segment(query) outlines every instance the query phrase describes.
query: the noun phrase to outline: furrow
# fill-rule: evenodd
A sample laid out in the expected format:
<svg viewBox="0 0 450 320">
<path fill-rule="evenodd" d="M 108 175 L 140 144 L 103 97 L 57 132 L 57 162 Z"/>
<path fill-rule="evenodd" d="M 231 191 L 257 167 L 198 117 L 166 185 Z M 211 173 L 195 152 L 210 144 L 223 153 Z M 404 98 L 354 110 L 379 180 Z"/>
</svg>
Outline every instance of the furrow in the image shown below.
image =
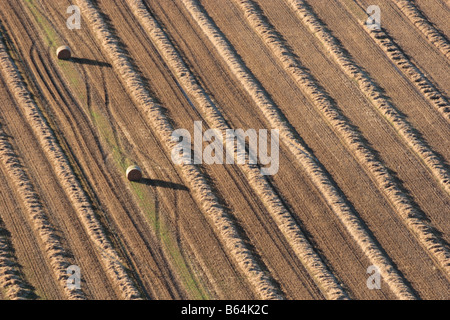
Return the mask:
<svg viewBox="0 0 450 320">
<path fill-rule="evenodd" d="M 416 27 L 419 30 L 423 33 L 428 40 L 430 42 L 442 52 L 444 56 L 450 59 L 450 43 L 446 37 L 437 29 L 433 25 L 416 4 L 411 0 L 392 0 L 399 8 L 403 13 Z"/>
<path fill-rule="evenodd" d="M 298 257 L 315 281 L 317 285 L 328 299 L 344 299 L 348 298 L 345 292 L 311 245 L 299 226 L 268 181 L 261 173 L 258 167 L 247 163 L 239 166 L 255 192 L 260 198 L 276 222 L 278 227 L 289 243 Z M 141 0 L 128 0 L 128 3 L 164 59 L 185 89 L 195 100 L 204 117 L 212 128 L 218 129 L 223 133 L 231 129 L 218 108 L 196 79 L 194 74 L 187 66 L 183 58 L 175 48 L 158 22 L 151 14 Z M 237 147 L 233 144 L 235 149 L 231 152 L 237 157 Z"/>
<path fill-rule="evenodd" d="M 101 225 L 96 216 L 87 196 L 83 190 L 57 140 L 27 88 L 14 61 L 10 58 L 3 41 L 0 41 L 0 61 L 1 71 L 10 90 L 14 95 L 23 114 L 29 123 L 39 143 L 53 165 L 54 171 L 65 191 L 67 196 L 76 210 L 83 225 L 92 242 L 95 243 L 98 248 L 107 272 L 111 278 L 118 286 L 124 298 L 129 299 L 139 298 L 139 294 L 134 285 L 128 276 L 124 267 L 120 262 L 120 258 L 108 239 Z"/>
<path fill-rule="evenodd" d="M 418 132 L 396 108 L 383 93 L 381 88 L 353 59 L 340 42 L 318 17 L 306 1 L 302 0 L 285 0 L 298 16 L 301 22 L 305 24 L 309 29 L 322 43 L 329 53 L 347 76 L 356 82 L 361 90 L 376 109 L 391 125 L 395 130 L 428 168 L 446 192 L 450 195 L 450 175 L 444 162 L 421 137 Z"/>
<path fill-rule="evenodd" d="M 239 267 L 254 288 L 261 299 L 283 299 L 282 295 L 276 287 L 272 278 L 264 272 L 258 261 L 239 233 L 238 229 L 227 209 L 221 205 L 220 201 L 214 193 L 206 177 L 197 165 L 185 164 L 179 166 L 181 176 L 192 192 L 195 200 L 215 229 L 220 239 Z M 162 106 L 153 99 L 143 80 L 121 47 L 118 39 L 110 30 L 100 13 L 90 0 L 77 0 L 76 2 L 84 13 L 98 41 L 110 60 L 120 79 L 129 92 L 131 97 L 138 107 L 146 116 L 151 127 L 169 153 L 175 148 L 177 143 L 172 137 L 174 129 Z"/>
<path fill-rule="evenodd" d="M 414 299 L 415 297 L 412 291 L 392 264 L 389 259 L 368 232 L 365 225 L 353 210 L 345 197 L 330 176 L 304 143 L 281 112 L 255 77 L 247 68 L 232 46 L 205 11 L 197 0 L 181 0 L 187 10 L 220 54 L 229 68 L 258 106 L 272 128 L 279 129 L 280 133 L 280 141 L 284 143 L 321 193 L 329 206 L 338 217 L 348 232 L 374 265 L 378 266 L 383 277 L 393 292 L 401 299 Z"/>
<path fill-rule="evenodd" d="M 45 252 L 50 262 L 56 277 L 60 283 L 68 299 L 85 299 L 84 293 L 80 290 L 72 290 L 67 285 L 67 280 L 68 276 L 66 270 L 70 265 L 65 257 L 69 256 L 58 239 L 54 228 L 49 221 L 47 214 L 35 189 L 18 156 L 9 141 L 0 124 L 0 160 L 11 181 L 12 181 L 26 209 L 29 218 L 37 234 L 45 248 Z"/>
<path fill-rule="evenodd" d="M 341 140 L 345 142 L 355 157 L 372 176 L 378 187 L 396 210 L 406 225 L 416 236 L 421 244 L 438 263 L 441 268 L 450 275 L 450 253 L 441 240 L 436 236 L 436 232 L 424 222 L 424 214 L 417 209 L 413 201 L 405 194 L 395 178 L 367 145 L 364 138 L 343 114 L 330 96 L 321 86 L 318 82 L 301 64 L 273 26 L 264 15 L 261 9 L 251 0 L 234 0 L 243 10 L 248 22 L 271 50 L 280 63 L 312 101 L 314 105 L 326 120 L 331 128 L 341 136 Z"/>
</svg>

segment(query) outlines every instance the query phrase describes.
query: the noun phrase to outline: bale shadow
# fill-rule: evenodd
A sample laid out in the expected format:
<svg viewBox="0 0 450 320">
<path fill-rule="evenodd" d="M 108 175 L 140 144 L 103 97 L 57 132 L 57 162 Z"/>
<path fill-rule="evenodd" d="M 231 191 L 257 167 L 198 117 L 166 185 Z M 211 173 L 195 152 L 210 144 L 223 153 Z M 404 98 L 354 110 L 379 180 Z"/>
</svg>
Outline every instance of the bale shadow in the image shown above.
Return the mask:
<svg viewBox="0 0 450 320">
<path fill-rule="evenodd" d="M 85 58 L 70 58 L 69 61 L 80 64 L 87 65 L 97 66 L 102 67 L 106 67 L 111 68 L 112 66 L 110 63 L 104 62 L 99 61 Z"/>
<path fill-rule="evenodd" d="M 138 183 L 143 184 L 149 186 L 159 187 L 163 188 L 167 188 L 177 190 L 190 191 L 188 190 L 190 189 L 183 185 L 167 181 L 151 179 L 146 178 L 142 178 Z"/>
</svg>

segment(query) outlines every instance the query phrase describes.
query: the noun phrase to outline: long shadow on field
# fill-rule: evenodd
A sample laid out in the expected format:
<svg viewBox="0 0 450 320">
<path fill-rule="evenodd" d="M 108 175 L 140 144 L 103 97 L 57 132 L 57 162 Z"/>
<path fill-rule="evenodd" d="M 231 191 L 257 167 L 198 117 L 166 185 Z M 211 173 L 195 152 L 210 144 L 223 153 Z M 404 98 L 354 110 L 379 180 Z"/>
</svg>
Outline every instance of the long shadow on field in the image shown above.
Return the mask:
<svg viewBox="0 0 450 320">
<path fill-rule="evenodd" d="M 138 183 L 150 186 L 166 188 L 168 188 L 176 190 L 180 190 L 189 191 L 189 190 L 186 186 L 179 184 L 166 181 L 143 178 Z"/>
<path fill-rule="evenodd" d="M 69 61 L 80 64 L 87 65 L 91 65 L 95 66 L 106 67 L 111 68 L 112 67 L 110 63 L 84 58 L 71 58 Z"/>
</svg>

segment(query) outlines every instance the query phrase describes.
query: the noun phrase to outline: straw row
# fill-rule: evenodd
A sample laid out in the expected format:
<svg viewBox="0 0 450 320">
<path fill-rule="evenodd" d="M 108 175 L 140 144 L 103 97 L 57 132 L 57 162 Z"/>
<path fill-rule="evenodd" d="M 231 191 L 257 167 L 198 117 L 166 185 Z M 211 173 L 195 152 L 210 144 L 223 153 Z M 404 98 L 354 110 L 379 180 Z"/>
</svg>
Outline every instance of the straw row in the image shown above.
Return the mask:
<svg viewBox="0 0 450 320">
<path fill-rule="evenodd" d="M 360 22 L 364 29 L 382 49 L 390 59 L 407 77 L 418 89 L 434 108 L 450 123 L 450 104 L 447 98 L 420 69 L 420 68 L 415 65 L 403 51 L 402 49 L 387 32 L 384 28 L 365 28 L 365 21 L 360 21 Z M 362 16 L 366 13 L 361 9 L 360 8 Z M 351 9 L 350 13 L 354 13 Z"/>
<path fill-rule="evenodd" d="M 278 227 L 290 244 L 296 254 L 324 294 L 329 299 L 344 299 L 348 297 L 333 275 L 328 269 L 303 233 L 300 227 L 286 208 L 274 189 L 260 172 L 258 167 L 247 163 L 239 166 L 247 178 L 252 188 L 265 205 L 268 211 L 276 222 Z M 164 59 L 183 87 L 195 100 L 203 116 L 208 122 L 210 127 L 217 129 L 223 133 L 231 129 L 217 106 L 197 81 L 193 73 L 187 66 L 183 58 L 175 48 L 158 22 L 150 13 L 141 0 L 128 0 L 128 3 Z M 232 151 L 237 157 L 237 150 Z"/>
<path fill-rule="evenodd" d="M 376 242 L 369 234 L 363 222 L 352 209 L 350 204 L 320 163 L 309 150 L 284 116 L 280 110 L 271 99 L 265 90 L 245 65 L 232 46 L 204 10 L 197 0 L 181 0 L 187 10 L 219 53 L 229 68 L 258 106 L 271 127 L 280 130 L 280 140 L 288 149 L 304 170 L 330 207 L 340 220 L 348 232 L 373 264 L 379 267 L 384 279 L 389 285 L 394 293 L 401 299 L 415 299 L 414 295 L 401 276 Z"/>
<path fill-rule="evenodd" d="M 418 132 L 395 107 L 383 93 L 380 87 L 353 59 L 340 42 L 317 16 L 307 2 L 302 0 L 285 0 L 305 25 L 322 43 L 332 57 L 341 68 L 347 76 L 356 82 L 361 90 L 376 109 L 392 126 L 427 167 L 437 180 L 445 191 L 450 195 L 450 175 L 446 166 L 440 158 L 424 140 L 420 136 Z"/>
<path fill-rule="evenodd" d="M 19 300 L 26 299 L 33 296 L 34 294 L 30 286 L 22 276 L 19 271 L 19 267 L 16 261 L 16 258 L 13 253 L 14 251 L 10 242 L 6 235 L 7 231 L 0 226 L 0 287 L 2 290 L 3 298 L 14 300 Z"/>
<path fill-rule="evenodd" d="M 11 182 L 12 182 L 24 206 L 26 212 L 35 232 L 43 245 L 51 266 L 57 279 L 60 283 L 68 299 L 84 299 L 84 293 L 80 290 L 73 290 L 67 287 L 67 269 L 70 265 L 66 258 L 69 256 L 58 239 L 54 228 L 48 220 L 48 216 L 31 181 L 14 149 L 8 140 L 7 136 L 0 126 L 0 161 L 4 168 Z"/>
<path fill-rule="evenodd" d="M 67 158 L 61 148 L 55 136 L 28 90 L 26 85 L 22 78 L 18 69 L 14 62 L 9 56 L 5 46 L 0 40 L 0 62 L 1 72 L 10 90 L 14 96 L 23 115 L 30 125 L 37 140 L 53 167 L 55 174 L 78 215 L 80 220 L 91 240 L 99 249 L 105 269 L 113 282 L 117 284 L 125 299 L 139 298 L 139 293 L 128 276 L 126 271 L 120 263 L 120 258 L 107 237 L 86 195 L 73 171 Z M 107 252 L 109 257 L 114 257 L 114 259 L 110 259 L 102 253 Z"/>
<path fill-rule="evenodd" d="M 416 209 L 413 201 L 404 193 L 396 180 L 365 142 L 364 138 L 343 114 L 328 93 L 322 88 L 317 80 L 304 68 L 299 60 L 285 43 L 276 30 L 267 19 L 259 7 L 251 0 L 234 0 L 242 9 L 249 23 L 264 42 L 272 51 L 275 57 L 279 59 L 280 63 L 310 99 L 329 125 L 341 138 L 354 155 L 357 160 L 373 178 L 377 186 L 392 205 L 405 224 L 416 236 L 420 243 L 434 258 L 445 272 L 450 276 L 450 253 L 440 239 L 435 235 L 435 231 L 423 221 L 423 213 Z"/>
<path fill-rule="evenodd" d="M 450 123 L 450 105 L 446 96 L 436 88 L 436 87 L 412 61 L 406 56 L 402 50 L 386 32 L 382 29 L 375 29 L 371 30 L 367 28 L 364 28 L 387 55 L 399 68 L 418 89 L 436 110 Z"/>
<path fill-rule="evenodd" d="M 450 43 L 446 37 L 434 26 L 417 6 L 413 0 L 392 0 L 399 8 L 403 13 L 426 37 L 426 38 L 444 54 L 444 56 L 450 59 Z"/>
<path fill-rule="evenodd" d="M 261 299 L 283 299 L 282 295 L 278 291 L 273 279 L 263 270 L 255 256 L 239 233 L 238 229 L 227 209 L 221 205 L 220 201 L 214 193 L 207 179 L 198 166 L 182 163 L 179 167 L 182 178 L 192 193 L 194 198 L 214 228 L 223 245 L 234 259 L 242 272 L 247 278 Z M 97 8 L 88 0 L 76 0 L 77 3 L 83 12 L 94 34 L 108 57 L 114 69 L 118 74 L 124 86 L 137 106 L 147 118 L 149 124 L 169 154 L 176 146 L 177 142 L 172 139 L 173 127 L 162 106 L 155 102 L 147 88 L 145 83 L 126 54 L 122 49 L 118 39 L 110 30 Z"/>
</svg>

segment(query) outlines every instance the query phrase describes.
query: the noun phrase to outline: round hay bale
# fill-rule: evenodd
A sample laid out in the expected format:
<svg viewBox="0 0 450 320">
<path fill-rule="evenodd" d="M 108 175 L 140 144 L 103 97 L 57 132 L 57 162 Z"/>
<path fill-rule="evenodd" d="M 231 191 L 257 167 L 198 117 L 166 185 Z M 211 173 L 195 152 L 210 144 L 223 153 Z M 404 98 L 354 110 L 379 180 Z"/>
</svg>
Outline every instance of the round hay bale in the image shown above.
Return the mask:
<svg viewBox="0 0 450 320">
<path fill-rule="evenodd" d="M 130 181 L 138 181 L 142 179 L 142 173 L 141 169 L 137 166 L 135 165 L 129 166 L 126 172 L 127 179 Z"/>
<path fill-rule="evenodd" d="M 62 46 L 57 49 L 57 55 L 58 59 L 66 60 L 71 58 L 72 53 L 70 48 L 67 46 Z"/>
</svg>

